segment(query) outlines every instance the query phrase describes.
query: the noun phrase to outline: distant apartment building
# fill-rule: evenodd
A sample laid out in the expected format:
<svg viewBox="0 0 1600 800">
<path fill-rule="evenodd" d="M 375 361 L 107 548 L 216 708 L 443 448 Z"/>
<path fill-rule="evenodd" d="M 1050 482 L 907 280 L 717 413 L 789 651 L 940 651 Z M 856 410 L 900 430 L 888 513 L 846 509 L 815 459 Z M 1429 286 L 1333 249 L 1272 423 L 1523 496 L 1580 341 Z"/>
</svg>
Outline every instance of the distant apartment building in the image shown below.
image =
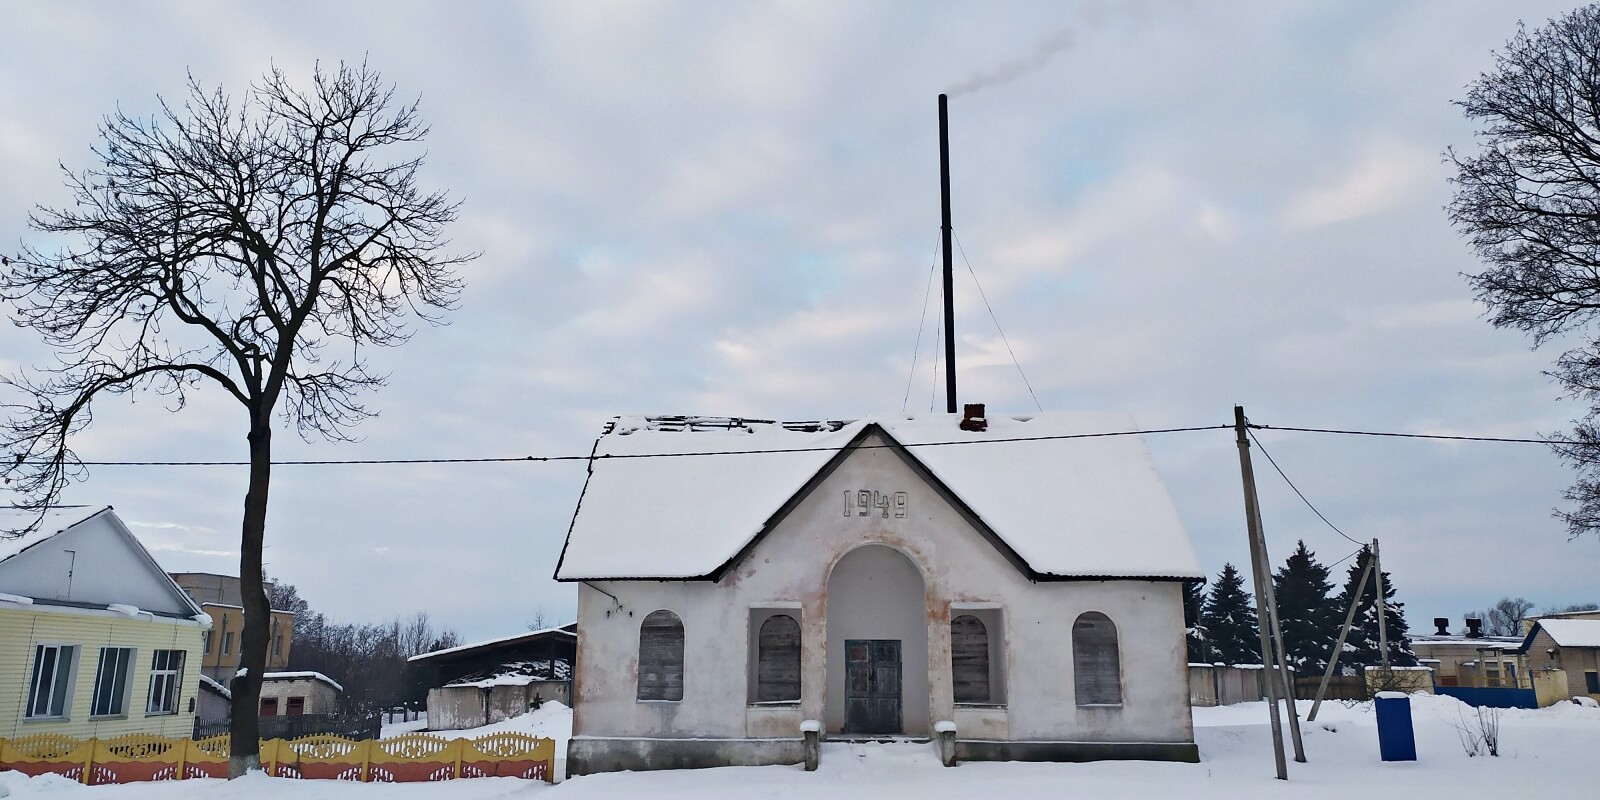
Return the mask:
<svg viewBox="0 0 1600 800">
<path fill-rule="evenodd" d="M 244 618 L 239 577 L 199 572 L 170 573 L 172 578 L 212 619 L 213 627 L 205 636 L 201 673 L 226 687 L 240 666 Z M 269 672 L 285 670 L 288 664 L 294 625 L 294 613 L 289 611 L 273 610 L 271 614 L 267 666 Z"/>
</svg>

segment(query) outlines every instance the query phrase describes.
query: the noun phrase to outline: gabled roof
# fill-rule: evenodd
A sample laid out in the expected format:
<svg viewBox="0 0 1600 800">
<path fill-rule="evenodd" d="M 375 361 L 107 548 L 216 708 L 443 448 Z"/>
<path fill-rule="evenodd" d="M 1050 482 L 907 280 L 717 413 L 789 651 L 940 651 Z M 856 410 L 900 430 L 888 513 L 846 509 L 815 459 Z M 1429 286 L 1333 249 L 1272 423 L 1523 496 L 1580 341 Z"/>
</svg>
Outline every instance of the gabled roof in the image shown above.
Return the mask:
<svg viewBox="0 0 1600 800">
<path fill-rule="evenodd" d="M 1600 620 L 1558 619 L 1539 619 L 1534 625 L 1525 638 L 1518 652 L 1526 654 L 1534 638 L 1542 629 L 1560 647 L 1600 648 Z"/>
<path fill-rule="evenodd" d="M 562 626 L 515 634 L 438 650 L 409 657 L 407 661 L 414 662 L 423 661 L 442 656 L 459 656 L 481 651 L 533 642 L 545 639 L 576 640 L 576 621 Z"/>
<path fill-rule="evenodd" d="M 589 475 L 554 577 L 558 580 L 715 580 L 743 556 L 846 457 L 875 434 L 949 500 L 1007 559 L 1032 580 L 1139 579 L 1197 580 L 1204 577 L 1188 536 L 1139 435 L 1099 435 L 1137 430 L 1131 418 L 1122 414 L 1050 413 L 1026 417 L 989 417 L 987 432 L 961 431 L 953 414 L 914 418 L 894 415 L 837 423 L 778 423 L 746 420 L 618 418 L 596 444 Z"/>
<path fill-rule="evenodd" d="M 14 508 L 0 508 L 0 531 L 24 529 L 38 521 L 38 525 L 19 537 L 0 537 L 0 567 L 8 567 L 6 563 L 69 531 L 91 535 L 97 530 L 108 530 L 128 546 L 137 562 L 148 574 L 151 588 L 169 596 L 160 602 L 175 601 L 180 611 L 167 610 L 156 613 L 165 618 L 186 618 L 209 628 L 213 622 L 155 560 L 141 542 L 121 520 L 110 505 L 102 506 L 60 506 L 47 509 L 41 519 L 40 512 Z M 135 607 L 123 602 L 91 603 L 62 601 L 52 597 L 39 596 L 31 598 L 46 604 L 82 607 L 85 611 L 110 610 L 126 613 L 140 611 Z M 14 577 L 20 572 L 23 577 L 29 575 L 27 558 L 9 565 Z M 17 589 L 25 595 L 30 595 L 25 590 Z M 45 554 L 41 551 L 28 557 Z M 104 527 L 92 527 L 102 522 Z"/>
<path fill-rule="evenodd" d="M 46 509 L 41 517 L 38 511 L 8 507 L 0 509 L 0 561 L 4 561 L 78 524 L 109 510 L 110 506 L 86 506 L 57 506 Z M 38 519 L 39 525 L 20 536 L 6 536 L 6 531 L 23 529 L 31 525 Z"/>
</svg>

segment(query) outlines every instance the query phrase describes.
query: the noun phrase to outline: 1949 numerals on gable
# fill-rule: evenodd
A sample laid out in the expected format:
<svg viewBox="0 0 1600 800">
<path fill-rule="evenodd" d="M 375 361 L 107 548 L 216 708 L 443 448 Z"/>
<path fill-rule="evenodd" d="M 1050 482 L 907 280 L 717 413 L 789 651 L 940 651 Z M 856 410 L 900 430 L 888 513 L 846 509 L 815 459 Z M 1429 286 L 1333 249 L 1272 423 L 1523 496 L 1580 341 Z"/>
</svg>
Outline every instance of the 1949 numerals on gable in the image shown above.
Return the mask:
<svg viewBox="0 0 1600 800">
<path fill-rule="evenodd" d="M 902 519 L 907 517 L 909 512 L 909 494 L 902 491 L 893 493 L 862 489 L 844 491 L 844 503 L 843 516 L 848 517 L 854 516 L 865 517 L 876 511 L 884 518 L 889 518 L 892 509 L 894 518 Z"/>
</svg>

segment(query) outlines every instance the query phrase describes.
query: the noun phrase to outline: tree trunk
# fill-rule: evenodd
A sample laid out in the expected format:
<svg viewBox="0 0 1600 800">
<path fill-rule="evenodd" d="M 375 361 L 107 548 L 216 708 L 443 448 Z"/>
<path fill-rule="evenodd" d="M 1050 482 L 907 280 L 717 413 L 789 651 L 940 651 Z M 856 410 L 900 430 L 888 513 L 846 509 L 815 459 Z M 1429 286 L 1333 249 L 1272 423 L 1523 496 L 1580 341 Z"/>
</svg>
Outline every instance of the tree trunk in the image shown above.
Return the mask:
<svg viewBox="0 0 1600 800">
<path fill-rule="evenodd" d="M 264 587 L 262 562 L 271 462 L 271 431 L 269 423 L 254 418 L 249 438 L 250 460 L 249 484 L 245 500 L 239 573 L 244 623 L 241 646 L 240 670 L 231 681 L 232 707 L 229 776 L 235 778 L 260 768 L 259 701 L 269 642 L 270 610 Z"/>
</svg>

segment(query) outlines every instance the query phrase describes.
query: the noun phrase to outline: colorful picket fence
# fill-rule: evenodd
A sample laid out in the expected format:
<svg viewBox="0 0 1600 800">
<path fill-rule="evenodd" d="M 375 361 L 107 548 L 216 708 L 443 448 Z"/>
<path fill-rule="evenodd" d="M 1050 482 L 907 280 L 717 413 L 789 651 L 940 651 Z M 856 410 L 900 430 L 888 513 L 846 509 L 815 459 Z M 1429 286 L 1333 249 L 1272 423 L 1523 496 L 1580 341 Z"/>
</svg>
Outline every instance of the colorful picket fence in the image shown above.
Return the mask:
<svg viewBox="0 0 1600 800">
<path fill-rule="evenodd" d="M 476 737 L 447 739 L 426 734 L 411 734 L 383 740 L 356 741 L 321 734 L 292 740 L 263 740 L 260 752 L 262 768 L 276 777 L 382 782 L 430 781 L 477 777 L 515 777 L 553 782 L 554 740 L 509 732 Z M 91 785 L 227 776 L 229 736 L 223 735 L 196 740 L 134 734 L 107 739 L 79 739 L 50 734 L 0 740 L 0 770 L 15 770 L 31 775 L 54 773 Z"/>
</svg>

